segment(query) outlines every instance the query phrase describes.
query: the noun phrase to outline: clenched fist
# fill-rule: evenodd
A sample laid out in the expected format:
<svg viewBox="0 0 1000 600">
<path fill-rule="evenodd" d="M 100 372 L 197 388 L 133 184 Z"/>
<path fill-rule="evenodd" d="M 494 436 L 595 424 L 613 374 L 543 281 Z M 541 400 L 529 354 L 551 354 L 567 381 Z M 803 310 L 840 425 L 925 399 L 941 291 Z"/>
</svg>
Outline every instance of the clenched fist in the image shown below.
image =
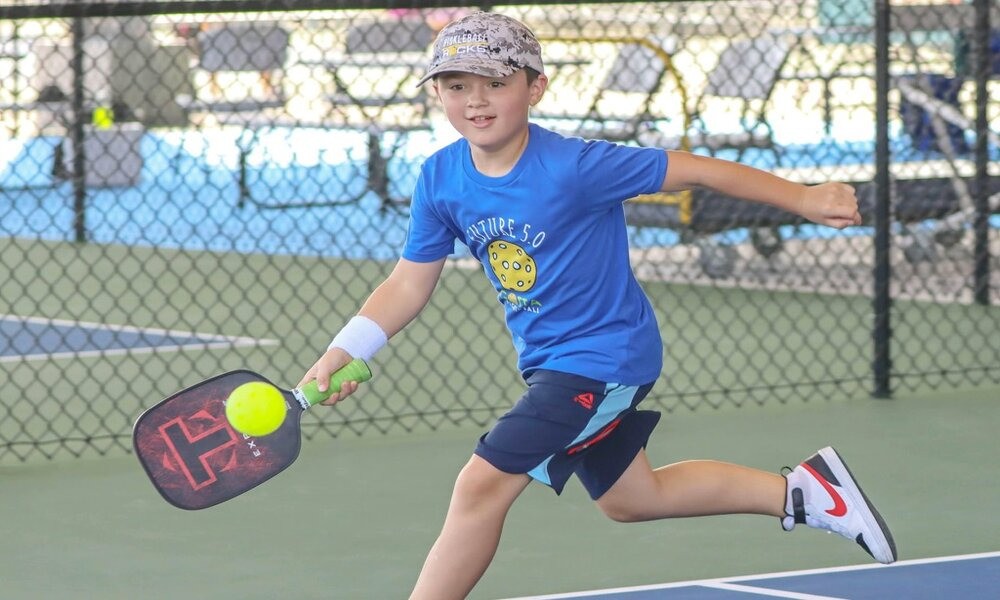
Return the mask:
<svg viewBox="0 0 1000 600">
<path fill-rule="evenodd" d="M 830 182 L 807 187 L 802 194 L 798 214 L 816 223 L 840 229 L 853 225 L 861 225 L 862 221 L 854 188 L 847 184 L 836 182 Z"/>
</svg>

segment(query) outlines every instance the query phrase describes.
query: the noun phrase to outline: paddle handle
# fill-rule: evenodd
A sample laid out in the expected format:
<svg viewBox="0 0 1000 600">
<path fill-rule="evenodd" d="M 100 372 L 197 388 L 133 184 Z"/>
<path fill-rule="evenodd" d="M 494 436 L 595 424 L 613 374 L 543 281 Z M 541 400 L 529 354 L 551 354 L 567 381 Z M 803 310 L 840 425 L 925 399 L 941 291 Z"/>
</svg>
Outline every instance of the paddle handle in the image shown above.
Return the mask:
<svg viewBox="0 0 1000 600">
<path fill-rule="evenodd" d="M 358 357 L 331 375 L 330 384 L 326 391 L 319 391 L 317 382 L 313 380 L 295 391 L 299 391 L 295 395 L 304 410 L 326 400 L 332 395 L 339 392 L 343 383 L 351 381 L 362 383 L 371 379 L 372 373 L 366 362 Z"/>
</svg>

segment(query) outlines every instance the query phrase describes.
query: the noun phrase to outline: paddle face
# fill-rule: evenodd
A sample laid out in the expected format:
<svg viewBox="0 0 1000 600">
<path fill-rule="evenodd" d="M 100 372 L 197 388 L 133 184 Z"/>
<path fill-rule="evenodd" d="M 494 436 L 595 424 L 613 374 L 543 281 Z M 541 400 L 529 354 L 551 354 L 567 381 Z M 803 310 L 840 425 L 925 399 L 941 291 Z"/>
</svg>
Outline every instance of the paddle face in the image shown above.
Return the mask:
<svg viewBox="0 0 1000 600">
<path fill-rule="evenodd" d="M 135 423 L 133 434 L 134 449 L 153 485 L 168 502 L 182 509 L 195 510 L 210 507 L 239 495 L 261 484 L 287 468 L 298 456 L 301 445 L 300 421 L 303 410 L 290 391 L 282 390 L 289 413 L 279 429 L 273 433 L 263 437 L 249 437 L 235 431 L 226 420 L 224 401 L 237 386 L 253 381 L 272 383 L 260 375 L 246 370 L 236 370 L 219 375 L 176 393 L 144 412 Z"/>
</svg>

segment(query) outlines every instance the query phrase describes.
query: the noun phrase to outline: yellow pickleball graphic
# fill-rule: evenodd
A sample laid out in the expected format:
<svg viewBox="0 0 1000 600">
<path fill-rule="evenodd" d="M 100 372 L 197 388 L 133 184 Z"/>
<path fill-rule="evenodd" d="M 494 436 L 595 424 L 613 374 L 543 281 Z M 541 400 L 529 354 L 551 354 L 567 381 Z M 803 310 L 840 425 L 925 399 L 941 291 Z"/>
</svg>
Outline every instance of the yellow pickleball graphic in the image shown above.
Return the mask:
<svg viewBox="0 0 1000 600">
<path fill-rule="evenodd" d="M 521 292 L 531 289 L 536 281 L 536 268 L 535 261 L 523 248 L 516 244 L 504 241 L 494 241 L 488 247 L 489 262 L 495 274 L 504 288 Z"/>
</svg>

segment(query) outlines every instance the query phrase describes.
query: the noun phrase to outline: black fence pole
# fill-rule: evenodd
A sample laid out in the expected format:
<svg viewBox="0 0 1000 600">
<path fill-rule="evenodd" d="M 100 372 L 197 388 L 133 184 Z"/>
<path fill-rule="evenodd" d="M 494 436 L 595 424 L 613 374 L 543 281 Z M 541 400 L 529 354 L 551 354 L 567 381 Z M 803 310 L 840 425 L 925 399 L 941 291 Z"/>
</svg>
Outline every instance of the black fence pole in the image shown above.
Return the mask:
<svg viewBox="0 0 1000 600">
<path fill-rule="evenodd" d="M 84 147 L 84 130 L 85 114 L 83 48 L 84 27 L 82 18 L 77 17 L 72 20 L 72 65 L 73 77 L 71 139 L 73 160 L 71 178 L 73 190 L 74 240 L 78 243 L 86 242 L 86 200 L 85 173 L 86 167 Z"/>
<path fill-rule="evenodd" d="M 890 380 L 891 376 L 890 346 L 891 342 L 890 252 L 891 186 L 889 169 L 888 108 L 888 97 L 890 88 L 889 69 L 889 42 L 890 8 L 888 0 L 875 0 L 875 56 L 876 110 L 874 240 L 874 288 L 873 308 L 874 312 L 873 333 L 874 350 L 873 363 L 874 388 L 873 396 L 877 398 L 887 398 L 891 396 Z"/>
<path fill-rule="evenodd" d="M 975 21 L 973 48 L 974 64 L 973 71 L 976 83 L 976 110 L 975 125 L 976 131 L 975 154 L 975 214 L 973 226 L 975 238 L 974 247 L 974 264 L 973 285 L 974 301 L 981 305 L 989 305 L 990 270 L 989 261 L 989 244 L 988 240 L 990 211 L 989 200 L 991 189 L 987 172 L 988 159 L 987 82 L 991 71 L 990 37 L 991 33 L 990 10 L 991 0 L 975 0 Z"/>
</svg>

